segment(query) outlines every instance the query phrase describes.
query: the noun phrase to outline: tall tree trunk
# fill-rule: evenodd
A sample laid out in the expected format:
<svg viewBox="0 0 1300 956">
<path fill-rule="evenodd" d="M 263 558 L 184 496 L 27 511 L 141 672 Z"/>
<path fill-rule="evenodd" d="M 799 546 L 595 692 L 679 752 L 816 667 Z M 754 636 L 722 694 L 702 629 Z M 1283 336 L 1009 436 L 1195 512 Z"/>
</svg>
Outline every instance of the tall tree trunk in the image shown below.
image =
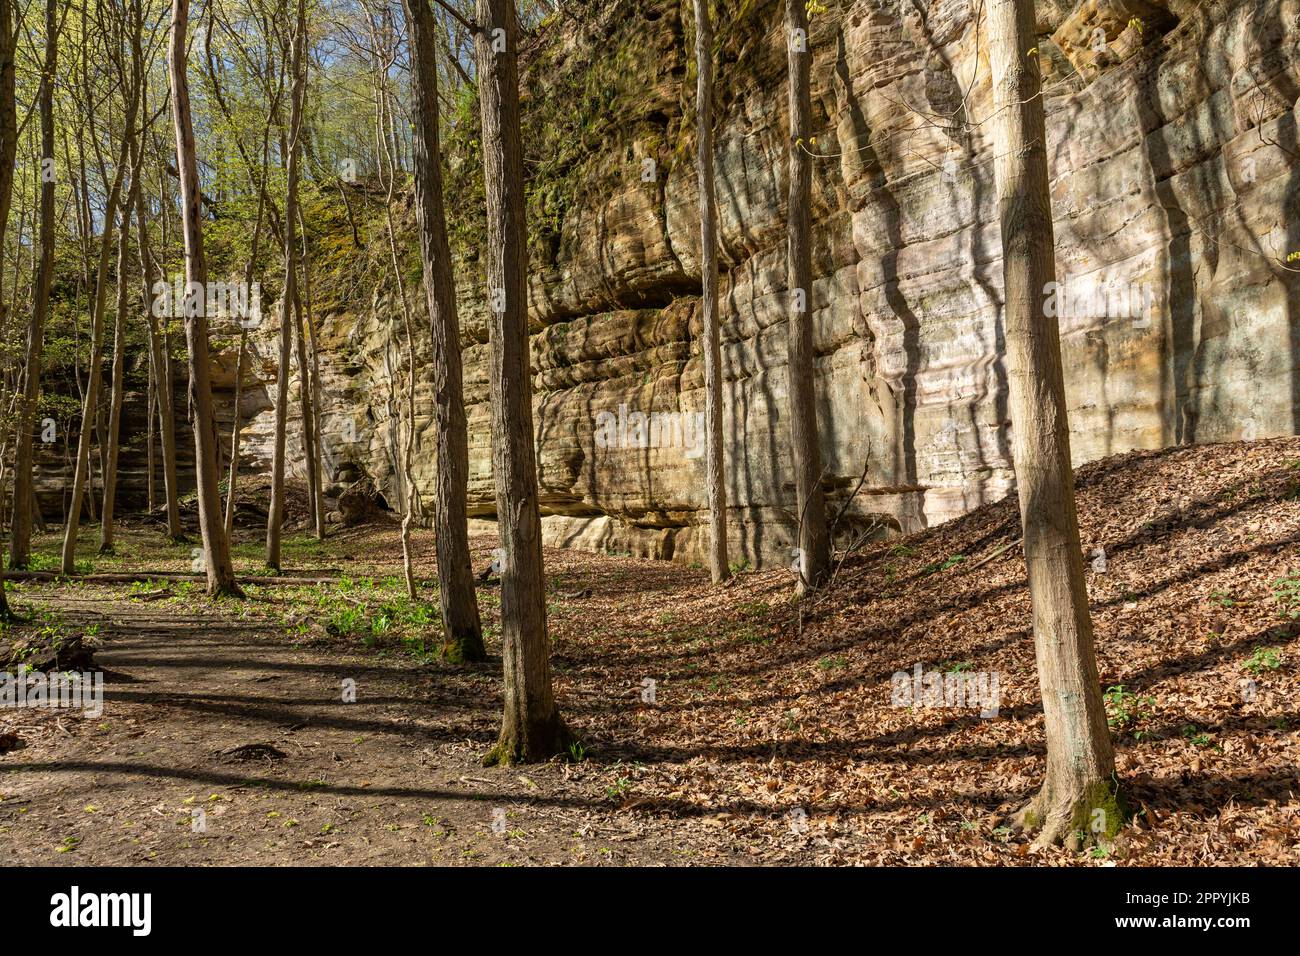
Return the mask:
<svg viewBox="0 0 1300 956">
<path fill-rule="evenodd" d="M 396 392 L 389 393 L 390 425 L 396 425 L 397 437 L 393 443 L 397 467 L 399 497 L 403 500 L 400 539 L 402 548 L 403 570 L 408 597 L 415 601 L 417 594 L 410 532 L 420 503 L 414 476 L 415 432 L 415 344 L 410 305 L 407 296 L 397 243 L 395 222 L 392 210 L 396 193 L 396 162 L 390 135 L 391 115 L 385 74 L 377 69 L 375 83 L 376 102 L 375 127 L 377 149 L 381 159 L 379 170 L 380 183 L 385 189 L 385 222 L 394 282 L 397 288 L 407 345 L 405 417 L 410 425 L 403 436 L 401 425 L 403 416 L 394 411 Z M 391 337 L 385 348 L 385 365 L 391 377 L 395 377 L 390 358 L 395 337 Z M 386 50 L 386 38 L 377 31 L 371 31 L 378 50 Z"/>
<path fill-rule="evenodd" d="M 289 397 L 288 381 L 293 313 L 298 299 L 297 282 L 297 207 L 301 122 L 306 75 L 305 63 L 306 17 L 304 0 L 299 0 L 291 68 L 292 83 L 289 142 L 281 154 L 286 155 L 287 191 L 283 230 L 285 269 L 285 283 L 280 305 L 281 319 L 279 346 L 279 372 L 277 382 L 275 445 L 272 467 L 272 487 L 268 518 L 266 545 L 266 565 L 278 571 L 281 566 L 281 544 L 286 478 L 287 409 Z"/>
<path fill-rule="evenodd" d="M 101 400 L 96 410 L 94 438 L 94 447 L 98 464 L 99 486 L 102 490 L 107 472 L 107 443 L 108 427 L 107 410 L 102 400 L 102 382 L 101 384 Z M 97 513 L 96 494 L 96 467 L 95 460 L 92 459 L 88 480 L 86 505 L 91 522 L 98 522 L 101 518 Z M 126 217 L 123 216 L 121 225 L 125 224 Z"/>
<path fill-rule="evenodd" d="M 156 452 L 155 448 L 156 418 L 156 377 L 151 354 L 148 366 L 147 403 L 146 452 L 147 463 L 146 486 L 147 512 L 152 513 L 156 504 Z"/>
<path fill-rule="evenodd" d="M 247 344 L 247 329 L 241 329 L 237 347 L 236 376 L 233 400 L 233 417 L 228 458 L 227 493 L 225 501 L 223 521 L 228 539 L 233 537 L 234 516 L 237 498 L 237 482 L 239 463 L 241 416 L 240 409 L 243 397 L 244 356 Z"/>
<path fill-rule="evenodd" d="M 0 265 L 2 265 L 5 236 L 11 204 L 18 131 L 16 95 L 15 39 L 12 0 L 0 0 Z M 0 559 L 0 620 L 9 620 L 13 616 L 8 604 L 4 578 L 4 562 Z M 0 331 L 7 332 L 7 318 L 8 304 L 0 281 Z M 4 482 L 0 480 L 0 516 L 4 511 Z"/>
<path fill-rule="evenodd" d="M 279 571 L 281 567 L 281 544 L 286 482 L 286 456 L 289 392 L 289 363 L 291 351 L 294 301 L 296 297 L 296 268 L 287 268 L 280 306 L 279 356 L 275 412 L 275 431 L 271 494 L 268 510 L 265 562 L 268 568 Z M 293 225 L 286 225 L 286 249 L 292 244 Z"/>
<path fill-rule="evenodd" d="M 302 298 L 299 293 L 294 300 L 294 329 L 295 349 L 300 379 L 300 409 L 302 420 L 302 441 L 312 521 L 318 532 L 318 539 L 323 537 L 323 503 L 320 498 L 315 450 L 316 446 L 314 427 L 311 368 L 308 361 Z"/>
<path fill-rule="evenodd" d="M 159 329 L 158 316 L 155 311 L 153 288 L 157 281 L 167 281 L 162 275 L 153 256 L 149 240 L 148 223 L 142 190 L 137 192 L 135 205 L 144 300 L 148 329 L 148 344 L 155 383 L 155 398 L 159 423 L 168 531 L 168 538 L 173 541 L 181 541 L 184 535 L 179 513 L 177 453 L 175 433 L 173 377 L 171 369 L 169 335 Z"/>
<path fill-rule="evenodd" d="M 789 307 L 787 376 L 790 407 L 790 429 L 797 509 L 799 586 L 801 590 L 820 588 L 830 578 L 831 548 L 827 525 L 816 409 L 811 248 L 811 158 L 808 148 L 811 132 L 810 68 L 811 60 L 805 0 L 785 0 L 790 112 L 788 230 L 788 271 Z"/>
<path fill-rule="evenodd" d="M 40 392 L 41 362 L 52 281 L 55 233 L 55 187 L 53 163 L 55 144 L 53 89 L 57 65 L 59 23 L 57 18 L 58 0 L 46 0 L 45 17 L 46 43 L 44 63 L 38 94 L 41 128 L 40 256 L 35 279 L 32 315 L 27 337 L 25 361 L 26 374 L 16 434 L 14 509 L 10 542 L 11 567 L 24 569 L 29 562 L 33 515 L 28 505 L 34 498 L 33 469 L 33 431 Z M 12 162 L 0 156 L 0 166 L 12 170 Z M 47 160 L 51 163 L 48 173 L 44 167 Z"/>
<path fill-rule="evenodd" d="M 211 372 L 205 304 L 187 301 L 185 326 L 188 350 L 199 518 L 209 595 L 242 595 L 235 579 L 222 513 L 217 464 L 219 452 L 214 425 L 210 380 Z M 188 300 L 193 295 L 205 296 L 207 277 L 201 220 L 201 200 L 188 88 L 186 46 L 189 0 L 174 0 L 169 45 L 169 73 L 176 141 L 177 164 L 180 176 Z"/>
<path fill-rule="evenodd" d="M 325 518 L 324 467 L 322 428 L 322 392 L 320 374 L 318 343 L 313 311 L 313 301 L 309 239 L 300 204 L 298 209 L 299 227 L 302 243 L 301 253 L 302 257 L 303 279 L 302 298 L 311 362 L 311 406 L 314 441 L 311 451 L 316 463 L 314 494 L 318 504 L 315 519 L 317 540 L 324 540 L 327 533 Z"/>
<path fill-rule="evenodd" d="M 708 7 L 709 0 L 693 0 L 696 23 L 697 99 L 697 167 L 701 224 L 702 309 L 704 374 L 706 395 L 705 428 L 706 490 L 710 515 L 709 565 L 713 583 L 719 583 L 729 578 L 726 514 L 726 492 L 722 436 L 723 410 L 718 294 L 718 258 L 716 232 L 717 219 L 712 130 L 713 58 L 713 36 Z"/>
<path fill-rule="evenodd" d="M 279 213 L 267 188 L 270 137 L 283 87 L 283 71 L 275 68 L 268 53 L 267 76 L 275 75 L 277 80 L 266 122 L 263 127 L 261 156 L 259 173 L 255 173 L 251 159 L 241 140 L 236 141 L 251 184 L 256 188 L 259 197 L 256 223 L 244 279 L 246 289 L 251 289 L 259 253 L 263 227 L 269 210 L 270 216 L 269 224 L 273 233 L 278 234 L 277 218 Z M 247 344 L 248 323 L 242 322 L 238 350 L 225 517 L 227 535 L 232 536 L 237 495 L 240 452 L 240 433 L 243 369 L 243 359 Z M 229 109 L 222 94 L 219 75 L 209 47 L 206 51 L 210 78 L 215 99 L 226 119 L 233 123 Z M 260 325 L 261 315 L 256 319 Z"/>
<path fill-rule="evenodd" d="M 237 493 L 237 482 L 239 462 L 241 417 L 241 408 L 243 392 L 244 359 L 251 316 L 245 315 L 240 318 L 240 334 L 238 339 L 231 436 L 228 469 L 228 489 L 225 503 L 224 524 L 228 538 L 233 535 L 233 524 Z M 259 195 L 258 210 L 249 259 L 244 274 L 244 290 L 251 290 L 259 251 L 264 220 L 266 194 L 263 190 Z M 265 175 L 265 149 L 263 153 Z"/>
<path fill-rule="evenodd" d="M 1037 830 L 1039 845 L 1060 841 L 1081 831 L 1094 837 L 1113 834 L 1122 823 L 1112 751 L 1097 669 L 1073 487 L 1058 321 L 1045 306 L 1044 295 L 1056 279 L 1044 116 L 1033 10 L 1029 0 L 991 0 L 989 15 L 990 60 L 994 91 L 994 147 L 1005 283 L 1005 320 L 1014 457 L 1033 617 L 1034 640 L 1045 721 L 1047 772 L 1043 787 L 1019 817 L 1028 830 Z"/>
<path fill-rule="evenodd" d="M 460 333 L 445 216 L 441 170 L 435 42 L 436 25 L 426 0 L 406 0 L 410 39 L 413 109 L 414 174 L 425 292 L 431 324 L 436 470 L 434 513 L 440 602 L 444 627 L 443 653 L 450 660 L 482 661 L 486 656 L 474 586 L 467 527 L 468 455 L 467 420 L 464 406 Z"/>
<path fill-rule="evenodd" d="M 498 744 L 484 760 L 489 763 L 538 762 L 564 751 L 571 739 L 555 704 L 551 682 L 532 411 L 532 387 L 527 320 L 527 259 L 516 51 L 518 25 L 513 0 L 477 0 L 475 46 L 480 95 L 487 218 L 487 263 L 490 351 L 490 387 L 493 422 L 493 466 L 501 547 L 501 606 L 504 685 L 504 713 Z"/>
<path fill-rule="evenodd" d="M 19 129 L 17 116 L 16 89 L 15 37 L 13 19 L 13 0 L 0 0 L 0 253 L 2 253 L 11 209 Z M 2 293 L 3 282 L 0 280 L 0 320 L 7 316 L 7 302 Z M 0 272 L 4 257 L 0 254 Z M 21 244 L 21 228 L 19 238 Z"/>
<path fill-rule="evenodd" d="M 113 243 L 115 222 L 118 214 L 122 185 L 128 164 L 130 137 L 126 136 L 123 141 L 116 163 L 113 181 L 103 214 L 103 231 L 92 308 L 90 354 L 87 383 L 83 406 L 71 497 L 66 523 L 61 558 L 62 574 L 72 574 L 75 569 L 75 551 L 90 468 L 90 444 L 96 426 L 102 371 L 103 322 L 106 304 L 108 264 Z M 129 94 L 124 129 L 129 130 L 134 128 L 138 111 L 140 88 L 138 82 Z"/>
<path fill-rule="evenodd" d="M 108 413 L 101 526 L 100 554 L 112 554 L 114 549 L 114 515 L 120 440 L 120 425 L 123 400 L 126 341 L 127 278 L 129 257 L 131 212 L 138 189 L 139 168 L 133 168 L 128 196 L 123 211 L 119 235 L 116 301 L 110 406 Z M 127 136 L 134 136 L 133 131 L 128 131 Z"/>
</svg>

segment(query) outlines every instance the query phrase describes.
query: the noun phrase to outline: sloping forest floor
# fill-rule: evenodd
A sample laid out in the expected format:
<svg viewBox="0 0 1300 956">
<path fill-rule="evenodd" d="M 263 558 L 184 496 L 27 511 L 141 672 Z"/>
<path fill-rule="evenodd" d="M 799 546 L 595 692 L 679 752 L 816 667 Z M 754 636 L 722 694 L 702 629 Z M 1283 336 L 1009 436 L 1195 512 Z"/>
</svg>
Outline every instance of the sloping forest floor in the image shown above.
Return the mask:
<svg viewBox="0 0 1300 956">
<path fill-rule="evenodd" d="M 538 766 L 483 769 L 479 758 L 494 743 L 499 713 L 499 599 L 494 586 L 479 587 L 492 658 L 486 665 L 449 666 L 425 647 L 437 617 L 431 531 L 416 531 L 417 573 L 430 603 L 405 600 L 395 524 L 338 530 L 323 544 L 298 534 L 286 544 L 286 573 L 338 578 L 329 585 L 247 587 L 247 601 L 207 602 L 192 583 L 13 582 L 9 599 L 32 618 L 8 636 L 36 629 L 87 637 L 106 676 L 104 713 L 0 709 L 0 864 L 711 864 L 780 863 L 998 865 L 1300 864 L 1300 438 L 1117 455 L 1076 473 L 1099 662 L 1132 820 L 1108 846 L 1036 851 L 1004 822 L 1033 793 L 1044 767 L 1042 724 L 1014 497 L 917 535 L 875 543 L 845 561 L 826 596 L 797 609 L 788 570 L 747 573 L 716 589 L 702 570 L 617 556 L 548 549 L 546 563 L 557 700 L 583 744 L 565 759 Z M 1000 699 L 996 717 L 968 707 L 893 707 L 893 674 L 997 674 Z M 125 528 L 115 557 L 98 557 L 87 533 L 86 571 L 189 570 L 190 546 L 167 545 L 153 525 Z M 258 574 L 262 535 L 250 528 L 235 548 L 240 573 Z M 493 540 L 474 540 L 475 567 L 488 565 Z M 356 702 L 344 702 L 341 687 L 355 680 Z"/>
</svg>

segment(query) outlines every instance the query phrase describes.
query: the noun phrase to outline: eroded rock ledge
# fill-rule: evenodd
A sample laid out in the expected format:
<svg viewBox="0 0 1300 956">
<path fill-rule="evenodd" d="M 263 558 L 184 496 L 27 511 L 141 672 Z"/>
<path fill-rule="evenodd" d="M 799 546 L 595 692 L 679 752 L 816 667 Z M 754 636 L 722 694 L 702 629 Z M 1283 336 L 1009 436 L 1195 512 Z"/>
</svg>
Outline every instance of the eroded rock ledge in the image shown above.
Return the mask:
<svg viewBox="0 0 1300 956">
<path fill-rule="evenodd" d="M 1292 434 L 1300 411 L 1300 263 L 1284 261 L 1300 244 L 1297 91 L 1300 87 L 1300 0 L 1091 0 L 1038 3 L 1039 53 L 1046 75 L 1063 343 L 1075 463 L 1134 448 Z M 1013 486 L 1000 313 L 1000 250 L 987 123 L 992 98 L 978 2 L 830 1 L 812 23 L 814 63 L 816 340 L 822 452 L 834 513 L 868 470 L 840 533 L 872 526 L 917 529 L 1002 496 Z M 707 518 L 702 464 L 685 439 L 597 441 L 603 414 L 675 413 L 679 426 L 702 407 L 690 20 L 687 3 L 619 0 L 586 28 L 552 27 L 529 49 L 524 80 L 533 258 L 530 295 L 541 493 L 548 542 L 698 561 L 696 526 Z M 787 447 L 784 307 L 785 63 L 779 3 L 725 0 L 719 19 L 718 156 L 730 519 L 734 561 L 786 562 L 795 524 Z M 383 263 L 320 280 L 328 474 L 338 483 L 369 475 L 389 501 L 401 500 L 396 469 L 400 310 Z M 471 431 L 471 513 L 482 519 L 493 514 L 482 279 L 476 246 L 481 212 L 470 165 L 452 159 L 449 179 Z M 249 466 L 266 461 L 273 412 L 262 410 L 244 432 Z M 259 384 L 271 385 L 270 328 L 260 341 Z M 431 442 L 423 441 L 417 480 L 431 487 Z M 339 222 L 337 247 L 320 261 L 348 260 L 347 227 Z M 416 429 L 426 439 L 430 396 L 422 387 Z M 422 323 L 420 290 L 407 282 Z"/>
</svg>

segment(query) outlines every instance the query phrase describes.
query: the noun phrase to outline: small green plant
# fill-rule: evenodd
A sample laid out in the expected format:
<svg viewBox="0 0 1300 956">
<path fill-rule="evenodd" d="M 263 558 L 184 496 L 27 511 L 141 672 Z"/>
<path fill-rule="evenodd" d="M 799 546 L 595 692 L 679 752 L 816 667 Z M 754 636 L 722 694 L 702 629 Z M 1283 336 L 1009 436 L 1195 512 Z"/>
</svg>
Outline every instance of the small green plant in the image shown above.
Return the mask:
<svg viewBox="0 0 1300 956">
<path fill-rule="evenodd" d="M 820 659 L 817 666 L 824 671 L 828 671 L 843 668 L 847 666 L 848 662 L 847 658 L 840 656 L 831 656 Z"/>
<path fill-rule="evenodd" d="M 1300 618 L 1300 572 L 1293 572 L 1274 581 L 1273 594 L 1274 598 L 1280 607 L 1280 615 L 1286 618 L 1295 619 Z"/>
<path fill-rule="evenodd" d="M 571 762 L 578 763 L 583 762 L 587 756 L 587 750 L 584 744 L 579 740 L 573 740 L 568 744 L 567 753 Z"/>
<path fill-rule="evenodd" d="M 1272 647 L 1257 647 L 1250 658 L 1243 665 L 1243 669 L 1255 675 L 1259 675 L 1265 671 L 1275 671 L 1281 668 L 1282 662 L 1282 654 L 1280 648 Z"/>
<path fill-rule="evenodd" d="M 369 629 L 364 609 L 360 606 L 350 605 L 335 610 L 326 620 L 325 629 L 328 634 L 339 637 L 351 637 L 356 636 Z"/>
<path fill-rule="evenodd" d="M 1213 592 L 1210 596 L 1210 600 L 1214 602 L 1223 608 L 1230 608 L 1235 607 L 1237 602 L 1233 599 L 1229 592 L 1220 590 Z"/>
<path fill-rule="evenodd" d="M 60 558 L 54 555 L 36 552 L 29 554 L 27 565 L 27 570 L 34 571 L 60 571 L 61 563 Z M 5 567 L 9 567 L 7 554 L 5 560 Z"/>
<path fill-rule="evenodd" d="M 1151 716 L 1150 708 L 1155 705 L 1152 697 L 1140 697 L 1126 690 L 1124 685 L 1117 685 L 1108 689 L 1104 695 L 1104 701 L 1107 711 L 1109 726 L 1114 730 L 1120 731 L 1128 729 L 1136 723 Z"/>
<path fill-rule="evenodd" d="M 942 562 L 934 562 L 922 568 L 921 575 L 928 575 L 948 570 L 966 560 L 964 555 L 956 554 L 950 556 Z"/>
</svg>

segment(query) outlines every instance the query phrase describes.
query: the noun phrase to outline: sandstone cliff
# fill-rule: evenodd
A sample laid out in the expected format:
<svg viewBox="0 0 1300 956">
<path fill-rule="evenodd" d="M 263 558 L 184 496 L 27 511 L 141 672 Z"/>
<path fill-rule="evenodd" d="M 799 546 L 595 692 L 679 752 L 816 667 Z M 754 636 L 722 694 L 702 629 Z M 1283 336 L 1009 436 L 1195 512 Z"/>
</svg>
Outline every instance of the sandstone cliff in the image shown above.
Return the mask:
<svg viewBox="0 0 1300 956">
<path fill-rule="evenodd" d="M 1300 166 L 1296 111 L 1300 79 L 1300 0 L 1088 0 L 1038 3 L 1055 211 L 1061 324 L 1075 463 L 1130 449 L 1295 433 L 1300 409 L 1300 257 Z M 833 514 L 868 472 L 839 530 L 843 536 L 875 523 L 912 530 L 1001 497 L 1013 486 L 999 302 L 1001 274 L 989 124 L 991 93 L 980 0 L 829 0 L 812 22 L 815 182 L 815 291 L 820 427 Z M 693 453 L 694 419 L 703 402 L 697 302 L 699 253 L 691 106 L 694 82 L 689 4 L 664 0 L 615 0 L 587 26 L 553 23 L 528 49 L 524 77 L 532 244 L 531 307 L 541 498 L 547 541 L 696 561 L 697 522 L 706 519 L 702 459 Z M 772 0 L 723 0 L 718 18 L 718 154 L 727 448 L 733 560 L 785 561 L 795 522 L 786 435 L 784 212 L 787 90 L 780 4 Z M 402 319 L 380 232 L 361 250 L 339 203 L 322 212 L 317 305 L 325 389 L 327 475 L 335 486 L 366 474 L 397 502 Z M 476 246 L 482 214 L 470 109 L 448 143 L 448 205 L 453 213 L 471 434 L 471 514 L 492 517 L 483 279 Z M 262 332 L 243 445 L 248 467 L 265 465 L 272 419 L 274 321 Z M 409 206 L 403 210 L 404 280 L 422 332 L 425 320 Z M 416 479 L 430 487 L 431 443 L 423 442 Z M 429 395 L 421 389 L 416 429 L 427 438 Z M 374 200 L 354 188 L 353 209 Z"/>
</svg>

